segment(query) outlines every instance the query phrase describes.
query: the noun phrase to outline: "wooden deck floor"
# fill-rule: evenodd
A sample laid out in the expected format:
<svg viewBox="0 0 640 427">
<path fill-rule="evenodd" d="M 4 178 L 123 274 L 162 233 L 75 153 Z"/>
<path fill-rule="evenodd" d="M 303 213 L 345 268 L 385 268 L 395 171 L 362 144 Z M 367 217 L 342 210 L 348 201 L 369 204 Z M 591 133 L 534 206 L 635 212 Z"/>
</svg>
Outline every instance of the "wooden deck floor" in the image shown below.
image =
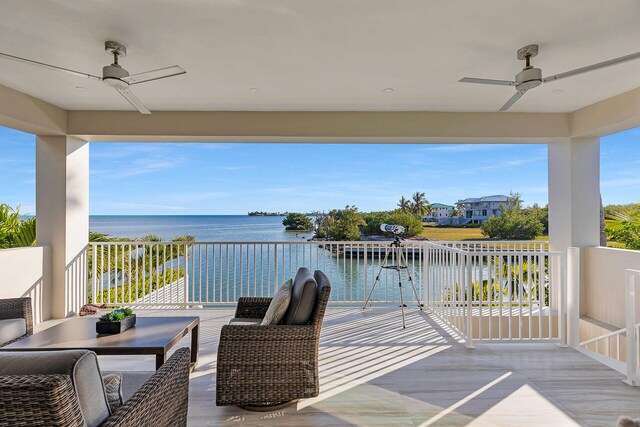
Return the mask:
<svg viewBox="0 0 640 427">
<path fill-rule="evenodd" d="M 226 309 L 196 310 L 138 311 L 139 315 L 199 315 L 202 321 L 199 366 L 191 375 L 189 426 L 233 425 L 250 426 L 257 425 L 329 425 L 334 426 L 355 425 L 423 426 L 448 425 L 497 426 L 613 426 L 620 413 L 640 418 L 640 389 L 627 386 L 622 382 L 623 376 L 576 351 L 548 344 L 481 345 L 470 351 L 454 340 L 432 319 L 413 310 L 407 313 L 407 330 L 402 330 L 398 309 L 376 308 L 365 311 L 355 308 L 333 308 L 328 310 L 321 339 L 320 362 L 321 393 L 319 397 L 302 401 L 296 406 L 272 413 L 251 413 L 235 407 L 215 407 L 216 353 L 220 328 L 232 317 L 233 311 Z M 103 370 L 150 371 L 155 367 L 153 357 L 100 357 Z M 187 337 L 180 345 L 189 345 Z"/>
</svg>

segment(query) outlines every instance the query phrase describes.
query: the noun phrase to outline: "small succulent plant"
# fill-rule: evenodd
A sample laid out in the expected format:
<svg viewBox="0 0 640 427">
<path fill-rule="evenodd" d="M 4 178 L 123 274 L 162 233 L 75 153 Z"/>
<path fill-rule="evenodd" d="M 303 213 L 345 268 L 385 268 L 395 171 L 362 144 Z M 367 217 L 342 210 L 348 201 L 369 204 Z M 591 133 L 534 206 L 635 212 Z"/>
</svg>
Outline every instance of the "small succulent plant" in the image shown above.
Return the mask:
<svg viewBox="0 0 640 427">
<path fill-rule="evenodd" d="M 134 311 L 130 308 L 124 308 L 120 309 L 117 309 L 109 313 L 102 315 L 100 318 L 101 321 L 121 321 L 130 316 Z"/>
</svg>

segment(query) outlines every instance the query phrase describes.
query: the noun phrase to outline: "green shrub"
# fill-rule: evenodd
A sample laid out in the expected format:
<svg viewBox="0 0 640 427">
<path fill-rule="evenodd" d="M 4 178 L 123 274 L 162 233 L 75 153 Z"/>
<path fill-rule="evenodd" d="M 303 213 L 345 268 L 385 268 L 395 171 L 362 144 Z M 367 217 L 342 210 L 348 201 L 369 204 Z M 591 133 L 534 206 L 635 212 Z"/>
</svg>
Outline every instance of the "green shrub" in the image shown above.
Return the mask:
<svg viewBox="0 0 640 427">
<path fill-rule="evenodd" d="M 357 207 L 353 206 L 347 206 L 343 209 L 330 211 L 328 215 L 320 219 L 318 223 L 318 229 L 316 232 L 316 238 L 324 238 L 329 240 L 342 241 L 353 241 L 360 240 L 361 235 L 360 228 L 366 225 L 361 213 L 359 213 Z"/>
<path fill-rule="evenodd" d="M 281 223 L 286 227 L 286 230 L 294 231 L 298 231 L 313 230 L 313 223 L 311 219 L 305 215 L 301 213 L 289 213 L 286 217 Z"/>
<path fill-rule="evenodd" d="M 379 235 L 384 234 L 380 229 L 381 224 L 390 224 L 403 226 L 406 230 L 404 236 L 411 237 L 418 235 L 423 231 L 423 227 L 421 219 L 408 212 L 404 212 L 400 210 L 395 211 L 379 212 L 373 212 L 365 215 L 364 218 L 366 224 L 362 231 L 366 235 Z"/>
<path fill-rule="evenodd" d="M 533 240 L 536 236 L 541 235 L 544 229 L 543 225 L 535 216 L 526 214 L 517 210 L 503 212 L 501 216 L 493 216 L 483 223 L 480 228 L 485 236 L 501 240 Z"/>
</svg>

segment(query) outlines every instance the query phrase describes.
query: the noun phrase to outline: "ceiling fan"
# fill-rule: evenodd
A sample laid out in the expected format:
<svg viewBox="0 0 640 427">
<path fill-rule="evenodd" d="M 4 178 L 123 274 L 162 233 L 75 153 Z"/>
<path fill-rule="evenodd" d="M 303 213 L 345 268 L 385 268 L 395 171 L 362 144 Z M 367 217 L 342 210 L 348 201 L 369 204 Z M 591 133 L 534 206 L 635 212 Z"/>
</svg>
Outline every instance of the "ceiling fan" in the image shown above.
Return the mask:
<svg viewBox="0 0 640 427">
<path fill-rule="evenodd" d="M 142 114 L 151 114 L 147 107 L 130 91 L 129 86 L 132 85 L 179 75 L 187 73 L 179 66 L 175 65 L 173 66 L 131 75 L 123 68 L 118 63 L 120 57 L 125 57 L 127 53 L 126 47 L 118 42 L 108 41 L 105 44 L 105 51 L 112 55 L 114 59 L 112 64 L 103 67 L 102 77 L 24 58 L 0 52 L 0 57 L 3 57 L 64 72 L 75 75 L 100 81 L 113 88 L 117 91 L 134 107 Z"/>
<path fill-rule="evenodd" d="M 587 72 L 625 62 L 640 58 L 640 52 L 638 52 L 617 58 L 594 64 L 542 78 L 542 70 L 531 65 L 530 60 L 538 54 L 538 45 L 532 44 L 521 48 L 517 52 L 517 59 L 525 61 L 525 66 L 522 71 L 517 74 L 514 81 L 464 77 L 459 82 L 484 84 L 510 86 L 515 86 L 516 92 L 498 111 L 506 111 L 528 91 L 544 83 L 555 81 L 564 78 Z"/>
</svg>

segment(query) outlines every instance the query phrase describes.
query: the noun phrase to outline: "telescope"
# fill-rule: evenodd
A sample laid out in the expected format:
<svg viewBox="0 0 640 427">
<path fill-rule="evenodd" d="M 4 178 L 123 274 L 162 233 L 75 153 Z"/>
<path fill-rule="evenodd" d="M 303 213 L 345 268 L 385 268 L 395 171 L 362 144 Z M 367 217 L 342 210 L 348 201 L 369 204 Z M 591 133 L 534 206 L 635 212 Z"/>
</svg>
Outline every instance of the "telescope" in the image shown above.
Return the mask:
<svg viewBox="0 0 640 427">
<path fill-rule="evenodd" d="M 401 234 L 405 232 L 405 227 L 399 225 L 385 224 L 381 224 L 380 229 L 384 232 L 389 232 L 395 234 Z"/>
</svg>

